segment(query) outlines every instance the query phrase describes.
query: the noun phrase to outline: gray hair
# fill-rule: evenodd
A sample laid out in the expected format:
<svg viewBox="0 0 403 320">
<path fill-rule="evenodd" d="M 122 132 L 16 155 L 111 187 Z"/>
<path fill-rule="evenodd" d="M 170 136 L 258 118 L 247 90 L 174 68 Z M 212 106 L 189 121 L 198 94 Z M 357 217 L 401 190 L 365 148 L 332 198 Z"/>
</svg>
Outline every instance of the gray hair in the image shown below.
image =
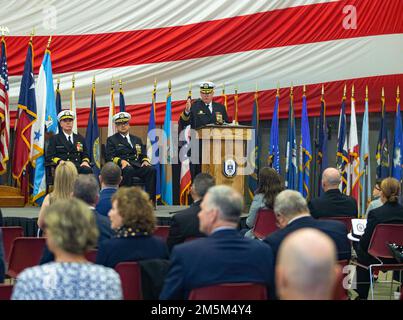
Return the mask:
<svg viewBox="0 0 403 320">
<path fill-rule="evenodd" d="M 75 183 L 74 186 L 73 196 L 83 201 L 89 205 L 93 205 L 96 204 L 97 199 L 99 192 L 99 186 L 97 181 L 93 174 L 80 174 Z"/>
<path fill-rule="evenodd" d="M 210 188 L 207 193 L 209 195 L 207 205 L 209 209 L 213 208 L 218 209 L 220 215 L 220 219 L 230 222 L 237 223 L 239 222 L 241 214 L 243 207 L 243 200 L 241 195 L 234 189 L 228 186 L 223 185 L 219 185 Z"/>
<path fill-rule="evenodd" d="M 215 180 L 210 174 L 204 173 L 199 173 L 194 179 L 192 186 L 192 188 L 195 192 L 196 194 L 202 198 L 203 198 L 209 189 L 215 185 Z"/>
<path fill-rule="evenodd" d="M 299 192 L 292 190 L 284 190 L 278 194 L 275 200 L 274 205 L 274 212 L 277 214 L 281 214 L 286 217 L 292 217 L 304 213 L 309 213 L 309 211 L 306 200 Z"/>
</svg>

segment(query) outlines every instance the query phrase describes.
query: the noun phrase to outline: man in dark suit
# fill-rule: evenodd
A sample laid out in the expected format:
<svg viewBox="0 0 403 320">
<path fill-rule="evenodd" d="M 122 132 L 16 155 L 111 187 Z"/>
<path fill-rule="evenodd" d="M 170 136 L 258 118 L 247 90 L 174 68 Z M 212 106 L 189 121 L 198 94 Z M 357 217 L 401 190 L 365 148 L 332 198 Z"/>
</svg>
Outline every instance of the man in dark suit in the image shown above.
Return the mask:
<svg viewBox="0 0 403 320">
<path fill-rule="evenodd" d="M 201 210 L 198 215 L 200 222 L 200 231 L 209 236 L 175 246 L 171 255 L 171 265 L 159 299 L 186 299 L 192 289 L 225 283 L 238 283 L 247 282 L 263 284 L 269 288 L 269 293 L 272 293 L 274 272 L 272 249 L 259 241 L 242 237 L 237 230 L 243 205 L 243 198 L 236 190 L 224 185 L 220 185 L 209 189 L 201 204 Z"/>
<path fill-rule="evenodd" d="M 108 213 L 112 206 L 111 201 L 112 196 L 117 190 L 122 179 L 121 170 L 118 165 L 112 162 L 107 162 L 102 168 L 99 176 L 99 180 L 101 185 L 101 189 L 98 202 L 96 206 L 96 211 L 100 214 L 107 217 Z"/>
<path fill-rule="evenodd" d="M 179 126 L 180 130 L 184 130 L 186 126 L 190 125 L 192 129 L 197 129 L 208 124 L 221 124 L 230 122 L 224 105 L 213 101 L 215 84 L 207 81 L 200 84 L 200 93 L 201 99 L 197 99 L 193 104 L 190 98 L 187 99 L 185 110 L 181 114 L 179 121 Z M 193 179 L 201 170 L 201 144 L 197 141 L 193 131 L 192 136 L 192 148 L 199 148 L 199 163 L 191 163 L 191 174 Z"/>
<path fill-rule="evenodd" d="M 194 201 L 190 207 L 175 214 L 172 218 L 167 244 L 170 250 L 176 245 L 184 242 L 188 238 L 193 237 L 197 238 L 206 236 L 199 231 L 199 223 L 198 214 L 200 210 L 200 204 L 205 194 L 207 193 L 208 189 L 215 185 L 215 179 L 210 175 L 206 173 L 200 173 L 194 179 L 191 186 L 190 193 Z"/>
<path fill-rule="evenodd" d="M 94 176 L 95 175 L 79 175 L 74 185 L 73 193 L 73 197 L 81 200 L 88 204 L 89 208 L 93 211 L 99 232 L 98 244 L 105 240 L 112 238 L 116 234 L 111 227 L 110 219 L 100 214 L 95 210 L 95 206 L 98 200 L 99 194 L 99 188 L 98 183 Z M 45 245 L 45 249 L 41 259 L 40 264 L 48 263 L 54 260 L 54 256 Z"/>
<path fill-rule="evenodd" d="M 106 146 L 106 161 L 112 161 L 122 169 L 122 177 L 123 175 L 122 185 L 127 186 L 132 186 L 132 178 L 137 177 L 141 178 L 145 185 L 145 189 L 149 194 L 155 204 L 156 173 L 156 170 L 152 167 L 149 159 L 146 154 L 146 149 L 139 137 L 130 134 L 129 131 L 130 127 L 129 122 L 131 118 L 130 114 L 126 112 L 120 112 L 114 115 L 113 120 L 118 132 L 107 139 Z"/>
<path fill-rule="evenodd" d="M 85 140 L 81 135 L 73 133 L 73 123 L 75 119 L 75 112 L 68 110 L 63 110 L 58 115 L 58 120 L 62 131 L 50 138 L 48 146 L 46 150 L 46 161 L 49 163 L 58 164 L 62 161 L 70 161 L 74 163 L 80 174 L 91 174 L 93 172 L 90 166 L 90 161 Z"/>
<path fill-rule="evenodd" d="M 322 175 L 322 186 L 324 193 L 318 198 L 312 199 L 309 204 L 309 208 L 311 215 L 315 218 L 335 216 L 346 216 L 357 217 L 358 212 L 356 200 L 349 196 L 342 194 L 339 189 L 339 186 L 341 182 L 341 177 L 339 171 L 335 168 L 327 168 Z"/>
<path fill-rule="evenodd" d="M 302 228 L 312 228 L 320 230 L 332 238 L 336 246 L 338 255 L 338 260 L 349 260 L 351 257 L 351 246 L 347 237 L 347 227 L 340 221 L 316 220 L 311 216 L 305 199 L 299 192 L 291 190 L 285 190 L 278 194 L 275 200 L 274 207 L 275 216 L 280 229 L 268 236 L 264 241 L 272 247 L 275 259 L 280 245 L 286 236 L 291 233 Z"/>
</svg>

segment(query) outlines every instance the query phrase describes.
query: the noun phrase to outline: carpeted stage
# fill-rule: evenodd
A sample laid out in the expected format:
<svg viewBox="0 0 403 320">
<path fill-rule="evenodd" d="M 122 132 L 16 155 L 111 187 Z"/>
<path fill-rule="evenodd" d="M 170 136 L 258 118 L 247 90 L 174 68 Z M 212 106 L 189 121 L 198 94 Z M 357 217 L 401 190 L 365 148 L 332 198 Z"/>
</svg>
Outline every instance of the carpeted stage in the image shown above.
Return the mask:
<svg viewBox="0 0 403 320">
<path fill-rule="evenodd" d="M 36 236 L 38 228 L 37 225 L 37 220 L 39 213 L 39 207 L 28 206 L 21 208 L 1 208 L 2 213 L 3 217 L 3 226 L 22 226 L 24 230 L 24 236 Z M 186 206 L 157 206 L 155 213 L 158 220 L 158 225 L 171 225 L 171 217 L 176 213 L 186 208 Z M 242 214 L 240 228 L 244 228 L 247 214 Z"/>
</svg>

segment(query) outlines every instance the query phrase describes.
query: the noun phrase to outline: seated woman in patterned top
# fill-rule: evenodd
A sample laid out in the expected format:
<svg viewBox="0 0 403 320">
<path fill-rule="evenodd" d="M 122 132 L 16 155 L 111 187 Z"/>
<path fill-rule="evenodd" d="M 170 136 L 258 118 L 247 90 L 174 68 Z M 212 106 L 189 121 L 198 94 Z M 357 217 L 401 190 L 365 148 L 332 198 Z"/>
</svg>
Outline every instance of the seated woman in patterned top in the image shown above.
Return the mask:
<svg viewBox="0 0 403 320">
<path fill-rule="evenodd" d="M 116 230 L 116 237 L 103 241 L 99 246 L 96 261 L 96 263 L 109 267 L 115 267 L 119 262 L 147 260 L 152 259 L 168 259 L 169 255 L 167 246 L 163 240 L 152 235 L 156 224 L 156 218 L 154 214 L 153 206 L 147 193 L 137 187 L 121 187 L 112 197 L 112 207 L 108 214 L 111 221 L 112 229 Z"/>
<path fill-rule="evenodd" d="M 113 300 L 122 299 L 121 281 L 119 275 L 112 269 L 90 263 L 85 258 L 85 252 L 96 245 L 99 234 L 96 224 L 94 215 L 85 203 L 78 199 L 58 200 L 45 209 L 44 216 L 46 239 L 49 250 L 55 254 L 55 262 L 49 263 L 24 270 L 18 277 L 12 296 L 13 300 Z"/>
</svg>

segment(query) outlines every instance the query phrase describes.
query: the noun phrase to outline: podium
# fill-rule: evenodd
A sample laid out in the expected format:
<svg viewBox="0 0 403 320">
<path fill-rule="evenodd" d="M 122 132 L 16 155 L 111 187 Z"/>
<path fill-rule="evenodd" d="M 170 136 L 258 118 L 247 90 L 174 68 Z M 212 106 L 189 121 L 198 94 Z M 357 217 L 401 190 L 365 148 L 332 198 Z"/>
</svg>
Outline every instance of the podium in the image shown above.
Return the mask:
<svg viewBox="0 0 403 320">
<path fill-rule="evenodd" d="M 201 172 L 208 173 L 216 179 L 216 184 L 222 184 L 230 186 L 237 190 L 243 195 L 245 195 L 245 176 L 249 175 L 253 173 L 253 168 L 251 168 L 252 158 L 254 155 L 255 146 L 251 144 L 254 143 L 254 132 L 250 126 L 230 124 L 220 125 L 209 124 L 196 130 L 199 141 L 201 157 Z"/>
</svg>

